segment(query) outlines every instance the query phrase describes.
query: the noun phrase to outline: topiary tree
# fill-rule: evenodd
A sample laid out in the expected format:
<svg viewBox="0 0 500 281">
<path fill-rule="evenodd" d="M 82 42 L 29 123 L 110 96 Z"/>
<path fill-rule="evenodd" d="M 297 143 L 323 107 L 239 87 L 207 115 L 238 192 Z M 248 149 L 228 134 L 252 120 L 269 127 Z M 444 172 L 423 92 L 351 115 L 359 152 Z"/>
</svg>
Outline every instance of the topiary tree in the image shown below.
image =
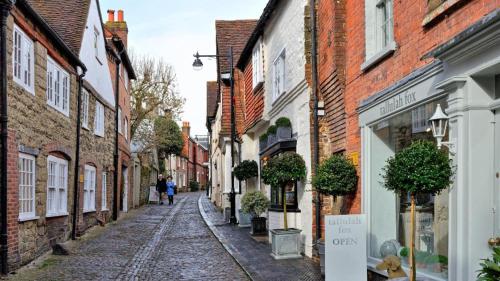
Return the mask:
<svg viewBox="0 0 500 281">
<path fill-rule="evenodd" d="M 399 152 L 393 157 L 389 158 L 385 167 L 383 176 L 386 188 L 402 196 L 411 195 L 411 220 L 410 253 L 409 257 L 410 265 L 410 280 L 414 281 L 416 276 L 414 247 L 415 235 L 415 196 L 419 194 L 438 194 L 452 183 L 451 179 L 452 173 L 451 161 L 446 153 L 438 149 L 434 143 L 427 141 L 416 141 L 406 148 Z"/>
<path fill-rule="evenodd" d="M 291 127 L 291 125 L 292 125 L 290 120 L 286 117 L 281 117 L 279 118 L 275 121 L 276 128 L 277 127 Z"/>
<path fill-rule="evenodd" d="M 268 136 L 271 135 L 275 135 L 277 132 L 277 126 L 273 125 L 272 124 L 269 128 L 268 126 L 267 134 Z"/>
<path fill-rule="evenodd" d="M 317 191 L 324 194 L 335 196 L 343 196 L 355 192 L 357 185 L 358 177 L 356 172 L 356 168 L 350 159 L 345 156 L 340 154 L 336 154 L 324 161 L 318 168 L 317 174 L 313 178 L 312 182 Z"/>
<path fill-rule="evenodd" d="M 271 158 L 264 167 L 262 173 L 262 177 L 265 183 L 271 185 L 272 188 L 280 187 L 284 189 L 288 184 L 303 180 L 306 176 L 306 167 L 302 156 L 294 152 L 286 152 Z M 284 230 L 288 229 L 286 204 L 286 192 L 283 199 Z"/>
<path fill-rule="evenodd" d="M 270 202 L 266 196 L 262 192 L 258 191 L 252 191 L 244 194 L 241 200 L 242 208 L 245 213 L 251 214 L 253 218 L 256 218 L 260 216 L 269 206 Z"/>
<path fill-rule="evenodd" d="M 256 161 L 252 160 L 243 160 L 238 166 L 234 168 L 234 174 L 236 178 L 240 181 L 246 180 L 254 177 L 258 176 L 258 165 Z"/>
</svg>

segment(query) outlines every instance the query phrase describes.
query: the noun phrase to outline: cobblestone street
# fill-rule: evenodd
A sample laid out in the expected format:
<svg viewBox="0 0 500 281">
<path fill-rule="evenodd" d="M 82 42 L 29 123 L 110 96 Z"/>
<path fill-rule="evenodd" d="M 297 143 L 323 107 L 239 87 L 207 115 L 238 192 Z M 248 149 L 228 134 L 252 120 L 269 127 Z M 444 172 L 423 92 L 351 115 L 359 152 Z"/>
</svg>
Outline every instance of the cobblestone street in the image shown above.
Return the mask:
<svg viewBox="0 0 500 281">
<path fill-rule="evenodd" d="M 57 256 L 49 255 L 46 259 L 20 271 L 16 274 L 10 276 L 7 280 L 248 280 L 244 272 L 237 264 L 213 235 L 203 221 L 198 209 L 198 199 L 201 193 L 187 193 L 176 196 L 175 206 L 161 205 L 148 205 L 127 215 L 116 223 L 97 229 L 69 247 L 73 253 L 69 256 Z"/>
</svg>

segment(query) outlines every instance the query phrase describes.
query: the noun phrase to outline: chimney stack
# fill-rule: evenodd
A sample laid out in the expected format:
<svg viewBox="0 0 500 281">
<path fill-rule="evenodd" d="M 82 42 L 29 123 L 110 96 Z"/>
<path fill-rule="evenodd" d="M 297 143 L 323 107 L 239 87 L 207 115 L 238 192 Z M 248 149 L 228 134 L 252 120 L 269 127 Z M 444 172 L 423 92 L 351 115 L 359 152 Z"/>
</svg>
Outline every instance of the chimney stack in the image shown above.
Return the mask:
<svg viewBox="0 0 500 281">
<path fill-rule="evenodd" d="M 118 9 L 118 20 L 116 21 L 120 22 L 124 22 L 124 11 L 120 9 L 119 11 Z"/>
<path fill-rule="evenodd" d="M 108 16 L 108 22 L 114 22 L 115 11 L 110 9 L 107 10 Z"/>
<path fill-rule="evenodd" d="M 183 121 L 182 124 L 182 133 L 183 133 L 189 137 L 190 135 L 190 123 L 186 121 Z"/>
<path fill-rule="evenodd" d="M 118 36 L 123 42 L 123 43 L 127 48 L 128 32 L 128 27 L 126 22 L 124 19 L 124 11 L 121 9 L 119 9 L 117 14 L 117 18 L 115 20 L 115 10 L 109 9 L 108 12 L 108 20 L 105 25 L 108 30 L 114 35 Z"/>
</svg>

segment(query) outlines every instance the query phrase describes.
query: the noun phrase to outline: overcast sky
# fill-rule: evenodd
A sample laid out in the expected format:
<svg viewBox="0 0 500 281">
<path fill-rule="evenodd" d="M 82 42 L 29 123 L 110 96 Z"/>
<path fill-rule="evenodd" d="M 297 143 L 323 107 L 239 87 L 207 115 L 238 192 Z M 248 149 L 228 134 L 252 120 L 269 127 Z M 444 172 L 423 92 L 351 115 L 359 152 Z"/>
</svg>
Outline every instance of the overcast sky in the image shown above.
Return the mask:
<svg viewBox="0 0 500 281">
<path fill-rule="evenodd" d="M 206 114 L 206 81 L 216 80 L 216 69 L 214 60 L 203 60 L 205 66 L 202 71 L 193 71 L 192 66 L 193 59 L 192 54 L 198 50 L 201 54 L 215 54 L 215 19 L 229 20 L 236 19 L 258 19 L 268 0 L 124 0 L 100 0 L 104 21 L 107 21 L 107 9 L 124 10 L 124 18 L 128 25 L 129 31 L 128 47 L 138 54 L 147 54 L 157 57 L 162 57 L 173 66 L 176 72 L 178 81 L 178 90 L 186 99 L 182 120 L 191 122 L 191 135 L 202 134 L 208 134 L 205 126 Z"/>
</svg>

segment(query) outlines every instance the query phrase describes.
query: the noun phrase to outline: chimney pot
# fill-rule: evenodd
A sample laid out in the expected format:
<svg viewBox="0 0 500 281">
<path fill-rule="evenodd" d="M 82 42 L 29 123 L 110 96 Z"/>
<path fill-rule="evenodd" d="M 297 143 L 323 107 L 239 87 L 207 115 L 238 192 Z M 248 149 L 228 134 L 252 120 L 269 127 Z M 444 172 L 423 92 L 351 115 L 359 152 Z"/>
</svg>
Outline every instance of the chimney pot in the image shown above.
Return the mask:
<svg viewBox="0 0 500 281">
<path fill-rule="evenodd" d="M 118 22 L 123 22 L 124 20 L 124 11 L 122 10 L 118 10 Z"/>
<path fill-rule="evenodd" d="M 115 12 L 114 10 L 109 9 L 108 11 L 107 9 L 108 17 L 108 22 L 114 22 Z"/>
</svg>

